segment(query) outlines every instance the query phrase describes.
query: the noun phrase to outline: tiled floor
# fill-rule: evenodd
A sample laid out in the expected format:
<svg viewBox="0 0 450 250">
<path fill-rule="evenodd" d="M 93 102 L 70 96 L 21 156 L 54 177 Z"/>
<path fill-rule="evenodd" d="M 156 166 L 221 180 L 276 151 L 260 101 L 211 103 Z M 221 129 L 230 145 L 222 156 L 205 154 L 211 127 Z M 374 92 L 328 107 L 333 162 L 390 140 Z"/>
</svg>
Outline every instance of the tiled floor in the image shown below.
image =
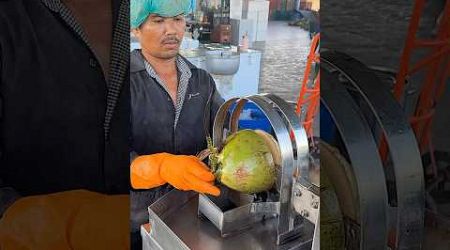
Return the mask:
<svg viewBox="0 0 450 250">
<path fill-rule="evenodd" d="M 272 93 L 278 95 L 286 100 L 293 102 L 297 100 L 300 88 L 300 83 L 302 78 L 309 49 L 310 43 L 309 33 L 298 27 L 289 26 L 287 22 L 279 21 L 273 21 L 268 24 L 267 40 L 264 42 L 258 42 L 254 44 L 253 48 L 257 49 L 262 51 L 262 57 L 261 74 L 259 92 L 264 93 Z"/>
</svg>

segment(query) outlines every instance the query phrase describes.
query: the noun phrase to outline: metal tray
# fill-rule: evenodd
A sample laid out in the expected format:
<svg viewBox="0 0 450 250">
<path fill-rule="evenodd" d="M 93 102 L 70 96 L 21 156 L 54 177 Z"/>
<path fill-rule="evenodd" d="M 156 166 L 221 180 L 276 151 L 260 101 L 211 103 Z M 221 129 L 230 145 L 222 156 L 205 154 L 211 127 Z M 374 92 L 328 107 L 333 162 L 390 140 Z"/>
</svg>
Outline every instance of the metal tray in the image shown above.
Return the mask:
<svg viewBox="0 0 450 250">
<path fill-rule="evenodd" d="M 276 244 L 277 238 L 277 218 L 271 218 L 249 225 L 245 225 L 243 230 L 232 234 L 226 237 L 222 237 L 221 232 L 213 223 L 204 217 L 198 215 L 199 194 L 191 192 L 184 192 L 176 190 L 172 190 L 152 205 L 148 209 L 151 228 L 149 232 L 143 228 L 141 230 L 144 250 L 155 249 L 174 250 L 178 249 L 213 250 L 226 250 L 245 249 L 254 250 L 273 249 L 280 250 L 303 249 L 311 249 L 312 240 L 311 237 L 314 228 L 312 224 L 306 221 L 301 227 L 298 238 L 289 242 L 279 246 Z"/>
</svg>

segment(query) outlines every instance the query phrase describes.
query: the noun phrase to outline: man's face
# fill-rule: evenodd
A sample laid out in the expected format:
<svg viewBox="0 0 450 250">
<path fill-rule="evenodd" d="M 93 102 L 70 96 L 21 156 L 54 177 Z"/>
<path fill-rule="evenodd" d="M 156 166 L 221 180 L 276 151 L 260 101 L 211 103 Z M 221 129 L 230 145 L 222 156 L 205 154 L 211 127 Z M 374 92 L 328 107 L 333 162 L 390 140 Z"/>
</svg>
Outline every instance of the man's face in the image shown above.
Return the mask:
<svg viewBox="0 0 450 250">
<path fill-rule="evenodd" d="M 135 36 L 139 39 L 141 46 L 143 52 L 149 54 L 154 57 L 164 59 L 169 59 L 174 58 L 177 54 L 184 34 L 186 22 L 183 15 L 179 15 L 174 17 L 163 17 L 153 14 L 151 14 L 143 24 L 138 28 L 132 30 Z"/>
</svg>

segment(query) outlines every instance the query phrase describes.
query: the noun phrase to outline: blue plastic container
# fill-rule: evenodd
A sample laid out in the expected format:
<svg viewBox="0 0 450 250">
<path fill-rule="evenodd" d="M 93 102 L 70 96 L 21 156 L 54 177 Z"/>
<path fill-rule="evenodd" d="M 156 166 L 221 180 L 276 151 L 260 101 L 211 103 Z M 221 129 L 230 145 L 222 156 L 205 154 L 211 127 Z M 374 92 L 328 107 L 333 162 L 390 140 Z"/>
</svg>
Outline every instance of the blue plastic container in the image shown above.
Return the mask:
<svg viewBox="0 0 450 250">
<path fill-rule="evenodd" d="M 239 119 L 238 125 L 239 129 L 251 129 L 253 130 L 258 129 L 263 130 L 269 133 L 272 133 L 272 127 L 268 119 L 262 111 L 252 102 L 247 102 L 244 106 Z M 235 108 L 235 104 L 233 104 L 230 109 L 230 113 Z"/>
</svg>

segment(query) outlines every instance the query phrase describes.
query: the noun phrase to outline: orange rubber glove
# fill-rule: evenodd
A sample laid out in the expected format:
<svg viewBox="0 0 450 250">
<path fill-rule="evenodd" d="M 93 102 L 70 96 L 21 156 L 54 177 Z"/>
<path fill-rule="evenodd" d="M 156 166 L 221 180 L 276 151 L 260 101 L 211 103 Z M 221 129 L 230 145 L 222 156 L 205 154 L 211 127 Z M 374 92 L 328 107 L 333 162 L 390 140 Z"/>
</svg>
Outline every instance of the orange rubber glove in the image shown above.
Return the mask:
<svg viewBox="0 0 450 250">
<path fill-rule="evenodd" d="M 178 155 L 174 155 L 166 153 L 160 153 L 156 154 L 148 155 L 138 157 L 131 163 L 131 183 L 134 189 L 146 189 L 155 187 L 163 184 L 167 182 L 176 188 L 182 190 L 187 191 L 191 190 L 202 193 L 207 193 L 216 196 L 220 195 L 220 190 L 216 187 L 213 184 L 215 177 L 204 163 L 194 156 Z"/>
<path fill-rule="evenodd" d="M 44 195 L 31 196 L 19 199 L 6 210 L 0 221 L 0 250 L 37 250 L 58 249 L 62 250 L 76 249 L 80 250 L 85 249 L 129 249 L 129 195 L 105 195 L 84 190 L 76 190 Z"/>
<path fill-rule="evenodd" d="M 164 152 L 159 154 L 145 155 L 135 158 L 132 163 L 130 168 L 130 172 L 131 184 L 133 188 L 138 189 L 149 189 L 160 186 L 167 182 L 160 177 L 160 167 L 166 155 Z"/>
</svg>

